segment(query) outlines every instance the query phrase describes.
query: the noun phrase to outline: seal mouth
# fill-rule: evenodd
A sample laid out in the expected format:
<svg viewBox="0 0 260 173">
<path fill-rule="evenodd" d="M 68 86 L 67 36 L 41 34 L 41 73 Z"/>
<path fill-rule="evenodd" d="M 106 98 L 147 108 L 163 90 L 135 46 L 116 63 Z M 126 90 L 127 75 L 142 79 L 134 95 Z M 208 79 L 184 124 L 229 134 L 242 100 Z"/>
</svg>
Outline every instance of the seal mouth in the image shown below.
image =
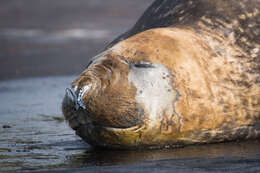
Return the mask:
<svg viewBox="0 0 260 173">
<path fill-rule="evenodd" d="M 140 140 L 140 136 L 143 132 L 145 130 L 145 126 L 144 124 L 140 125 L 136 125 L 131 127 L 123 128 L 118 128 L 96 125 L 95 125 L 91 123 L 89 124 L 83 125 L 79 127 L 76 131 L 76 134 L 86 141 L 89 144 L 96 147 L 115 149 L 118 148 L 123 149 L 122 146 L 127 146 L 124 148 L 128 149 L 130 147 L 136 148 L 138 145 L 138 140 Z"/>
<path fill-rule="evenodd" d="M 109 127 L 103 126 L 102 128 L 106 129 L 107 131 L 120 132 L 131 132 L 129 131 L 133 132 L 137 132 L 145 128 L 145 125 L 139 124 L 140 125 L 136 125 L 129 127 L 122 128 L 114 127 Z"/>
</svg>

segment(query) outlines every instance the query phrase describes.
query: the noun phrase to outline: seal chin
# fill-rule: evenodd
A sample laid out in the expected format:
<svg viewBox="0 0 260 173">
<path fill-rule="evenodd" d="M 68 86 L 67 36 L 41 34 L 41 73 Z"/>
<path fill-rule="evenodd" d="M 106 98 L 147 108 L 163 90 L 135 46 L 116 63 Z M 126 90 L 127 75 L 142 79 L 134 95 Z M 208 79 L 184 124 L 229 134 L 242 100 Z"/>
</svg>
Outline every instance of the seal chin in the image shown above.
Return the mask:
<svg viewBox="0 0 260 173">
<path fill-rule="evenodd" d="M 140 148 L 140 144 L 142 140 L 141 141 L 140 134 L 145 128 L 145 124 L 136 125 L 131 127 L 125 128 L 121 128 L 115 127 L 117 128 L 101 126 L 97 125 L 90 124 L 87 126 L 82 126 L 76 130 L 76 134 L 86 141 L 86 142 L 95 147 L 108 148 L 119 149 Z"/>
</svg>

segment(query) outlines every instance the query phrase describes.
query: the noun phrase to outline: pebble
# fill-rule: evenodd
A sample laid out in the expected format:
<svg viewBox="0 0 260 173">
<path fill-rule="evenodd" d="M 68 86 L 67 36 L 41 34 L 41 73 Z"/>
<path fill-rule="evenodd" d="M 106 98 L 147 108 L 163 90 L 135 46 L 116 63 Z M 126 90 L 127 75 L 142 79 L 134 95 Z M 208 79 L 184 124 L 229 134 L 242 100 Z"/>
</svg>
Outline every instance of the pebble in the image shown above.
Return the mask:
<svg viewBox="0 0 260 173">
<path fill-rule="evenodd" d="M 9 125 L 4 125 L 1 127 L 6 128 L 11 128 L 11 126 Z"/>
</svg>

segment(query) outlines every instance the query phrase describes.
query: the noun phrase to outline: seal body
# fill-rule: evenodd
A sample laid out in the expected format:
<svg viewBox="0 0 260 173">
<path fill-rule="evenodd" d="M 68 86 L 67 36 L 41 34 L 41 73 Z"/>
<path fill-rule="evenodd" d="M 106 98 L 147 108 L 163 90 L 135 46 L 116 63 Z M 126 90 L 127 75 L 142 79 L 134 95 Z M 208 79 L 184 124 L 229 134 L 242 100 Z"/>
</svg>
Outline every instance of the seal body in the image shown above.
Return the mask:
<svg viewBox="0 0 260 173">
<path fill-rule="evenodd" d="M 173 147 L 192 144 L 220 142 L 244 139 L 255 139 L 260 137 L 260 28 L 260 1 L 256 0 L 229 1 L 223 0 L 157 0 L 152 4 L 133 28 L 115 40 L 100 54 L 93 58 L 85 71 L 75 80 L 67 91 L 62 106 L 63 112 L 70 125 L 79 136 L 94 146 L 114 148 L 150 148 Z"/>
</svg>

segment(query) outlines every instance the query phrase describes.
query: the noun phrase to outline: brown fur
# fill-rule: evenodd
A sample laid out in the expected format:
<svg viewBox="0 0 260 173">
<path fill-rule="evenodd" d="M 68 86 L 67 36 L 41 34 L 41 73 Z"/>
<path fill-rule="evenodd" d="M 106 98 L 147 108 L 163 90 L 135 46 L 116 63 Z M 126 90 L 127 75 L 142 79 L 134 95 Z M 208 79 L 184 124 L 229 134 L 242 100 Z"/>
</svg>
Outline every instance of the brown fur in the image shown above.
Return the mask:
<svg viewBox="0 0 260 173">
<path fill-rule="evenodd" d="M 181 95 L 176 105 L 177 112 L 184 117 L 183 121 L 182 130 L 207 129 L 216 129 L 227 125 L 236 127 L 246 125 L 254 124 L 256 120 L 260 121 L 260 91 L 259 84 L 255 84 L 255 78 L 260 76 L 251 75 L 246 69 L 242 72 L 240 61 L 234 61 L 228 62 L 227 57 L 223 55 L 217 55 L 216 51 L 209 46 L 209 41 L 205 36 L 196 34 L 192 29 L 164 28 L 166 29 L 156 29 L 144 32 L 120 43 L 120 52 L 116 52 L 122 56 L 127 57 L 129 61 L 143 61 L 142 56 L 135 56 L 135 50 L 142 50 L 144 54 L 149 55 L 149 62 L 165 64 L 168 68 L 172 70 L 175 76 L 174 81 L 174 85 Z M 246 85 L 241 85 L 238 81 L 246 80 L 242 76 L 247 76 L 249 87 Z M 225 42 L 215 43 L 221 46 L 226 43 Z M 231 47 L 225 49 L 237 49 Z M 232 56 L 232 51 L 229 56 Z"/>
</svg>

